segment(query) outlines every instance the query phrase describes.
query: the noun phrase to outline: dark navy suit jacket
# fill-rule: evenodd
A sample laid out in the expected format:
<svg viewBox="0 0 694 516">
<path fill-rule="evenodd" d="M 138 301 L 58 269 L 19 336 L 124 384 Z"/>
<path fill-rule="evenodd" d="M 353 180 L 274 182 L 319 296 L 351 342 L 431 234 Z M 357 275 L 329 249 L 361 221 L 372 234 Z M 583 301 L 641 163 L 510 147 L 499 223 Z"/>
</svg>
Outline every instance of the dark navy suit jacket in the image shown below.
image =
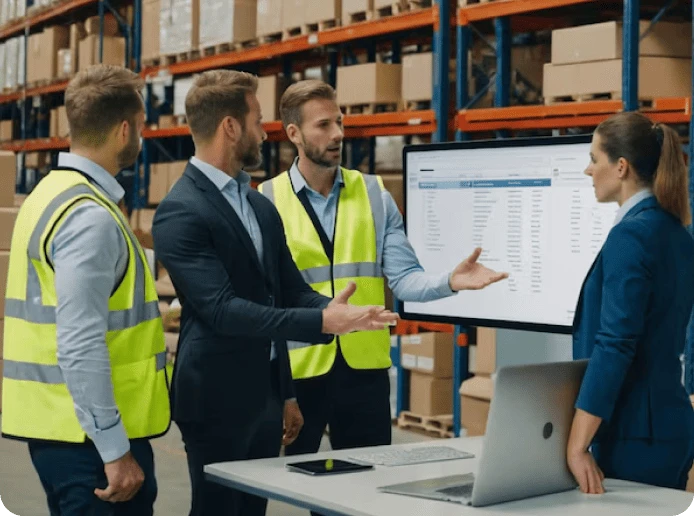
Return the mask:
<svg viewBox="0 0 694 516">
<path fill-rule="evenodd" d="M 677 219 L 662 209 L 654 197 L 649 197 L 632 208 L 610 232 L 583 285 L 575 314 L 573 336 L 574 359 L 591 359 L 575 406 L 604 420 L 595 440 L 640 438 L 656 440 L 694 439 L 694 411 L 682 384 L 680 356 L 684 350 L 686 333 L 694 301 L 694 240 Z"/>
<path fill-rule="evenodd" d="M 155 253 L 169 273 L 182 305 L 181 331 L 171 387 L 172 415 L 175 421 L 244 423 L 262 417 L 273 381 L 271 375 L 277 374 L 283 400 L 294 396 L 286 339 L 314 342 L 329 342 L 334 336 L 322 334 L 322 310 L 331 299 L 317 293 L 305 283 L 288 250 L 281 218 L 271 202 L 255 190 L 249 192 L 248 199 L 257 217 L 263 240 L 263 264 L 261 264 L 251 238 L 234 210 L 215 185 L 197 168 L 189 163 L 184 174 L 157 209 L 153 224 Z M 277 353 L 276 374 L 271 366 L 270 355 L 272 339 Z"/>
</svg>

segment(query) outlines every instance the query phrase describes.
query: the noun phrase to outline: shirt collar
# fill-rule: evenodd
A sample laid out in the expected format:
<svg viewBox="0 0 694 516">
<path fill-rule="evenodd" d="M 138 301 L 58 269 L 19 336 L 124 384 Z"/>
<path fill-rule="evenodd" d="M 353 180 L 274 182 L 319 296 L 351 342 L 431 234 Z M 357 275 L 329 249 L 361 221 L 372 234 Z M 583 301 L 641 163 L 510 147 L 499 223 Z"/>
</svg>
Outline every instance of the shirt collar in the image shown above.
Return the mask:
<svg viewBox="0 0 694 516">
<path fill-rule="evenodd" d="M 615 225 L 622 221 L 629 211 L 642 201 L 654 195 L 652 191 L 648 188 L 646 188 L 641 190 L 632 196 L 623 203 L 617 212 L 614 224 Z"/>
<path fill-rule="evenodd" d="M 64 167 L 79 170 L 100 187 L 110 200 L 117 204 L 122 200 L 125 194 L 124 190 L 115 178 L 106 170 L 101 166 L 89 159 L 73 153 L 65 152 L 60 152 L 58 158 L 58 168 Z"/>
<path fill-rule="evenodd" d="M 305 188 L 310 191 L 314 191 L 307 183 L 300 171 L 298 167 L 298 156 L 294 161 L 290 169 L 289 173 L 295 194 L 298 194 L 301 190 Z M 335 189 L 335 185 L 344 186 L 344 182 L 341 167 L 337 167 L 337 172 L 333 189 L 333 192 Z"/>
<path fill-rule="evenodd" d="M 190 163 L 197 168 L 221 191 L 225 189 L 229 184 L 233 187 L 238 185 L 242 188 L 250 187 L 251 177 L 245 171 L 241 170 L 237 178 L 235 179 L 219 169 L 205 162 L 194 156 L 190 159 Z"/>
</svg>

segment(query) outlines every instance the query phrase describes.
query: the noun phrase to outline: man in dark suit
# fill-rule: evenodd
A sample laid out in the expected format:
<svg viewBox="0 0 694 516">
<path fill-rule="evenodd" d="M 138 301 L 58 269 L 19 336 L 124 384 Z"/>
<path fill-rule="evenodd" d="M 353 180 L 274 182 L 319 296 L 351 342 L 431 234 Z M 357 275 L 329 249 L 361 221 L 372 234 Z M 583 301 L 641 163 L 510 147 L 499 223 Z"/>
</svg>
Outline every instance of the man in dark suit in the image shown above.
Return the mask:
<svg viewBox="0 0 694 516">
<path fill-rule="evenodd" d="M 186 448 L 192 488 L 192 515 L 264 515 L 267 501 L 205 481 L 203 466 L 211 463 L 278 456 L 282 443 L 289 444 L 296 438 L 303 422 L 294 394 L 285 339 L 328 343 L 336 334 L 381 328 L 398 317 L 380 307 L 358 307 L 346 303 L 356 288 L 352 284 L 332 300 L 316 293 L 303 280 L 288 249 L 281 219 L 271 202 L 250 187 L 250 177 L 241 169 L 261 164 L 260 148 L 266 136 L 262 128 L 260 108 L 256 95 L 257 79 L 250 74 L 217 69 L 199 75 L 186 98 L 186 112 L 196 150 L 184 174 L 158 208 L 153 226 L 155 252 L 169 273 L 182 303 L 181 332 L 172 385 L 172 416 L 180 428 Z"/>
</svg>

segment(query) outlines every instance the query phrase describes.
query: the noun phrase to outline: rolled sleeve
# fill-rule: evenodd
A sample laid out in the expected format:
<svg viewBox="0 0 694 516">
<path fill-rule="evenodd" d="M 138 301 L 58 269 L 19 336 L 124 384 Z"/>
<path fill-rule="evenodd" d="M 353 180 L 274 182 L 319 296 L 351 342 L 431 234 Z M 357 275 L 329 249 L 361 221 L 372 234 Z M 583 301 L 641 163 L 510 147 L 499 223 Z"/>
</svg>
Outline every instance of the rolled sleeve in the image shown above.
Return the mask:
<svg viewBox="0 0 694 516">
<path fill-rule="evenodd" d="M 79 424 L 95 445 L 104 462 L 112 462 L 129 451 L 129 442 L 114 398 L 109 351 L 105 340 L 108 326 L 109 299 L 120 278 L 118 269 L 127 264 L 127 247 L 122 232 L 110 213 L 103 207 L 90 200 L 79 205 L 68 215 L 54 237 L 51 250 L 55 274 L 58 363 L 73 401 Z"/>
<path fill-rule="evenodd" d="M 652 290 L 651 266 L 647 261 L 646 244 L 643 240 L 645 234 L 638 221 L 629 220 L 614 227 L 602 250 L 603 274 L 602 297 L 601 311 L 600 322 L 594 347 L 575 407 L 607 421 L 610 420 L 621 392 L 626 375 L 633 361 L 637 346 L 644 329 L 647 308 Z"/>
</svg>

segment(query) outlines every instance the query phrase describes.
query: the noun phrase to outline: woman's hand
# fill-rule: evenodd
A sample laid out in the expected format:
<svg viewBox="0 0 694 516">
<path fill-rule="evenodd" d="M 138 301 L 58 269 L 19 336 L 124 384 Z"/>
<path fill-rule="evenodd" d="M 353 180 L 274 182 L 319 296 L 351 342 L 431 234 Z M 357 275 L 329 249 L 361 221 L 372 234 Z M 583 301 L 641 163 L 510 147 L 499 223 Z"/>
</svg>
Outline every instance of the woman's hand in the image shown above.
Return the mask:
<svg viewBox="0 0 694 516">
<path fill-rule="evenodd" d="M 604 474 L 598 466 L 590 451 L 580 449 L 576 451 L 569 450 L 567 453 L 567 461 L 569 469 L 578 483 L 581 491 L 587 494 L 604 494 L 605 491 L 603 486 Z"/>
</svg>

